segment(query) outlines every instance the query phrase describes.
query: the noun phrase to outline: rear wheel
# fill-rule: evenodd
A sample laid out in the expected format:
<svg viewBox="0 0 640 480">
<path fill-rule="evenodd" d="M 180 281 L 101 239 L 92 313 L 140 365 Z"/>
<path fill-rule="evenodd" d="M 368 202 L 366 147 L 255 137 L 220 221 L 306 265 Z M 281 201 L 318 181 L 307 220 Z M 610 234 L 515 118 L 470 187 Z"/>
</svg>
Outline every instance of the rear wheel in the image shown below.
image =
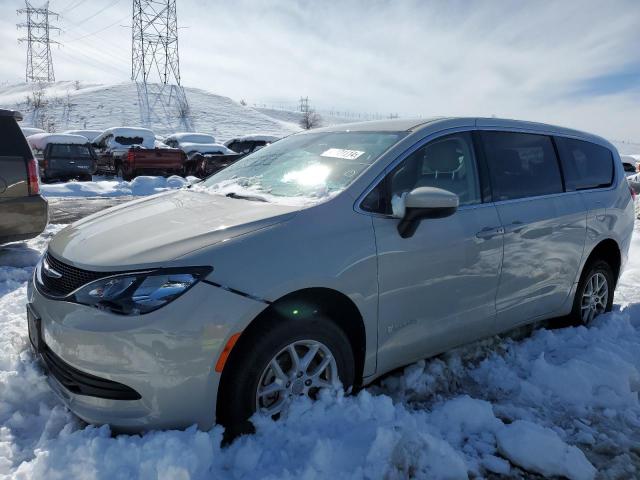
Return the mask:
<svg viewBox="0 0 640 480">
<path fill-rule="evenodd" d="M 218 396 L 217 421 L 227 428 L 227 439 L 231 439 L 239 434 L 254 431 L 249 419 L 255 412 L 277 419 L 285 412 L 293 399 L 303 395 L 315 400 L 322 388 L 333 388 L 341 383 L 345 389 L 353 385 L 355 374 L 352 348 L 344 332 L 330 319 L 318 316 L 308 319 L 275 319 L 248 333 L 234 348 L 235 354 L 225 367 Z"/>
<path fill-rule="evenodd" d="M 613 272 L 609 264 L 602 260 L 596 260 L 589 263 L 585 268 L 577 289 L 573 307 L 571 315 L 571 319 L 574 324 L 585 325 L 591 322 L 594 318 L 603 313 L 610 311 L 612 307 L 615 285 Z"/>
</svg>

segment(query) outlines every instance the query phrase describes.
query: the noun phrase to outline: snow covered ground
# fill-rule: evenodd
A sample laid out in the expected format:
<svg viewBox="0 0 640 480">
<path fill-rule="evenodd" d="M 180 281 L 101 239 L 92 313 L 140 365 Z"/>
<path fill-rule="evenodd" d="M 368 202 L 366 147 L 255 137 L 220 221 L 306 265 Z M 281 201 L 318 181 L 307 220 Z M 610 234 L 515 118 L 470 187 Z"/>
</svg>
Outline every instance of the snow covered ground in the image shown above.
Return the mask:
<svg viewBox="0 0 640 480">
<path fill-rule="evenodd" d="M 138 103 L 137 89 L 135 83 L 127 83 L 108 85 L 93 85 L 81 82 L 76 90 L 75 82 L 59 81 L 48 85 L 44 90 L 47 105 L 42 112 L 55 127 L 56 131 L 63 131 L 71 129 L 105 129 L 118 126 L 140 126 L 141 118 Z M 198 131 L 213 134 L 218 141 L 223 142 L 230 138 L 252 132 L 273 135 L 280 137 L 301 130 L 298 125 L 273 118 L 247 106 L 243 106 L 229 98 L 198 89 L 185 88 L 185 92 L 190 105 L 190 113 L 194 128 Z M 34 118 L 31 106 L 26 103 L 27 96 L 33 96 L 33 85 L 24 83 L 5 86 L 0 86 L 0 108 L 17 109 L 24 114 L 23 126 L 32 126 Z M 177 127 L 172 131 L 167 130 L 167 125 L 178 121 L 174 118 L 160 123 L 153 123 L 152 128 L 156 134 L 170 134 L 179 131 Z"/>
<path fill-rule="evenodd" d="M 115 178 L 110 179 L 96 176 L 93 181 L 82 182 L 78 181 L 63 182 L 41 185 L 41 192 L 46 197 L 106 197 L 129 196 L 144 196 L 182 187 L 194 181 L 200 181 L 195 177 L 189 177 L 171 176 L 167 178 L 155 176 L 139 176 L 130 181 L 125 181 Z"/>
<path fill-rule="evenodd" d="M 587 328 L 538 329 L 530 336 L 521 334 L 489 339 L 410 366 L 350 398 L 328 392 L 316 404 L 301 399 L 282 421 L 258 420 L 256 434 L 242 437 L 227 448 L 220 448 L 221 429 L 151 432 L 141 436 L 112 436 L 108 427 L 86 426 L 67 411 L 50 391 L 27 346 L 25 307 L 26 283 L 41 252 L 60 225 L 50 225 L 44 234 L 33 240 L 0 249 L 0 478 L 86 479 L 139 478 L 183 479 L 224 478 L 415 478 L 438 479 L 491 478 L 501 475 L 511 478 L 530 477 L 530 472 L 578 480 L 598 478 L 638 478 L 640 471 L 640 228 L 636 230 L 629 264 L 617 290 L 615 309 Z"/>
</svg>

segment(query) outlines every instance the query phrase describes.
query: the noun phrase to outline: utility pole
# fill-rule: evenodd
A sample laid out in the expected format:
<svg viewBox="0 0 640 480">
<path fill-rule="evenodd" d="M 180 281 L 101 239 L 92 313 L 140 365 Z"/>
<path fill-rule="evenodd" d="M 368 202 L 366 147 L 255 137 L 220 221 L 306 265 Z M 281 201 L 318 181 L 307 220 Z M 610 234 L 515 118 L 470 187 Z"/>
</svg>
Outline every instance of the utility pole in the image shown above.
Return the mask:
<svg viewBox="0 0 640 480">
<path fill-rule="evenodd" d="M 309 110 L 309 101 L 308 97 L 300 97 L 299 104 L 300 112 L 303 113 L 307 113 Z"/>
<path fill-rule="evenodd" d="M 132 19 L 132 63 L 131 78 L 137 85 L 142 124 L 148 127 L 158 123 L 168 130 L 175 128 L 173 120 L 177 119 L 180 127 L 188 131 L 193 130 L 190 113 L 190 108 L 183 88 L 181 84 L 178 47 L 178 32 L 176 0 L 133 0 Z"/>
<path fill-rule="evenodd" d="M 17 39 L 20 43 L 27 42 L 27 54 L 26 77 L 26 82 L 54 82 L 55 78 L 51 50 L 51 44 L 59 43 L 50 39 L 50 35 L 51 31 L 59 31 L 59 28 L 50 24 L 50 18 L 58 19 L 58 14 L 49 9 L 49 2 L 40 8 L 34 7 L 30 4 L 28 0 L 25 0 L 25 8 L 18 9 L 17 14 L 26 14 L 26 22 L 17 24 L 18 28 L 26 29 L 27 36 Z"/>
</svg>

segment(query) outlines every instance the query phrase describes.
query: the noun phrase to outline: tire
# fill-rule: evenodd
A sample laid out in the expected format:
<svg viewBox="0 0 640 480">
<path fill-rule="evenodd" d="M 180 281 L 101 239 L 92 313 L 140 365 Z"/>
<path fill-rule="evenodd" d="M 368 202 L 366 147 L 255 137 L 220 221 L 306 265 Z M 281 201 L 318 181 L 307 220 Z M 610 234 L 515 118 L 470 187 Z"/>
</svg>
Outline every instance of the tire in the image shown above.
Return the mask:
<svg viewBox="0 0 640 480">
<path fill-rule="evenodd" d="M 335 360 L 338 377 L 346 392 L 353 384 L 355 379 L 354 358 L 352 348 L 346 335 L 335 323 L 326 317 L 315 316 L 307 319 L 274 318 L 270 321 L 264 322 L 245 337 L 241 337 L 224 369 L 219 389 L 216 417 L 218 422 L 225 427 L 225 440 L 230 441 L 239 434 L 254 432 L 253 426 L 248 419 L 256 412 L 258 388 L 274 357 L 282 358 L 289 353 L 288 347 L 293 344 L 301 353 L 305 353 L 303 342 L 315 342 L 327 348 Z M 305 373 L 299 380 L 291 369 L 293 384 L 289 390 L 283 390 L 275 395 L 286 403 L 294 396 L 302 393 L 298 391 L 306 382 L 310 382 Z M 316 358 L 312 359 L 311 371 L 314 362 L 322 363 L 322 346 Z M 317 392 L 316 387 L 310 386 L 309 396 Z"/>
<path fill-rule="evenodd" d="M 595 259 L 587 264 L 584 269 L 576 291 L 572 311 L 570 315 L 570 322 L 574 325 L 587 325 L 596 317 L 602 313 L 609 312 L 612 308 L 615 286 L 614 275 L 611 267 L 605 260 Z M 604 295 L 597 295 L 601 300 L 587 311 L 587 302 L 594 298 L 593 296 L 587 297 L 588 293 L 593 290 L 593 286 L 597 284 L 598 280 L 606 282 L 606 289 L 607 291 L 606 300 L 602 299 Z M 594 277 L 597 277 L 595 283 L 591 283 Z"/>
</svg>

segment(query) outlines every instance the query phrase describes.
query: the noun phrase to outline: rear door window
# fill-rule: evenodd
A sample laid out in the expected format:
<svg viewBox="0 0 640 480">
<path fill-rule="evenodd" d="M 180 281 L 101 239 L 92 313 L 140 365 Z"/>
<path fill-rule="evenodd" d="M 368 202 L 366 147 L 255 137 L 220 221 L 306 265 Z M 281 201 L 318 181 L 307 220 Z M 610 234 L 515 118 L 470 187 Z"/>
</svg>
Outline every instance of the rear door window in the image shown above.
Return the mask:
<svg viewBox="0 0 640 480">
<path fill-rule="evenodd" d="M 481 138 L 488 165 L 494 201 L 500 201 L 539 196 L 563 192 L 562 176 L 551 138 L 545 135 L 495 131 L 481 131 Z"/>
<path fill-rule="evenodd" d="M 614 173 L 612 152 L 608 149 L 593 143 L 575 139 L 556 137 L 556 140 L 565 176 L 566 190 L 571 191 L 607 187 L 612 184 Z"/>
<path fill-rule="evenodd" d="M 13 117 L 0 117 L 0 137 L 3 139 L 0 142 L 0 156 L 31 158 L 31 152 L 23 133 L 19 127 L 16 121 Z"/>
</svg>

